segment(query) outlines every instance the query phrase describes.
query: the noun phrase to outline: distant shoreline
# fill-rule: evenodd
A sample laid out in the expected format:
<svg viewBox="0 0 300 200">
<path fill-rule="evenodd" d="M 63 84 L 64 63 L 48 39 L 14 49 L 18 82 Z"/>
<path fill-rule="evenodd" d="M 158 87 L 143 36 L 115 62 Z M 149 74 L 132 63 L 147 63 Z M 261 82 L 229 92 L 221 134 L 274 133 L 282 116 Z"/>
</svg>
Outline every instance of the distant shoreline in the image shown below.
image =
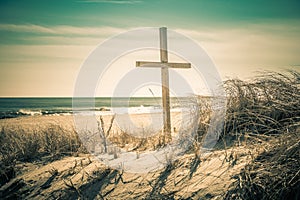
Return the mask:
<svg viewBox="0 0 300 200">
<path fill-rule="evenodd" d="M 116 113 L 124 113 L 128 112 L 133 113 L 137 112 L 140 113 L 159 112 L 159 109 L 161 109 L 161 97 L 134 97 L 129 99 L 124 97 L 119 98 L 105 97 L 99 97 L 94 99 L 94 103 L 89 100 L 81 100 L 74 108 L 73 106 L 71 97 L 65 98 L 27 98 L 0 98 L 0 119 L 9 118 L 14 118 L 22 116 L 37 116 L 48 115 L 72 115 L 74 110 L 82 109 L 87 112 L 91 111 L 95 111 L 97 115 L 100 114 L 108 114 L 104 112 L 112 111 Z M 171 108 L 179 108 L 187 104 L 187 98 L 179 98 L 171 97 Z"/>
</svg>

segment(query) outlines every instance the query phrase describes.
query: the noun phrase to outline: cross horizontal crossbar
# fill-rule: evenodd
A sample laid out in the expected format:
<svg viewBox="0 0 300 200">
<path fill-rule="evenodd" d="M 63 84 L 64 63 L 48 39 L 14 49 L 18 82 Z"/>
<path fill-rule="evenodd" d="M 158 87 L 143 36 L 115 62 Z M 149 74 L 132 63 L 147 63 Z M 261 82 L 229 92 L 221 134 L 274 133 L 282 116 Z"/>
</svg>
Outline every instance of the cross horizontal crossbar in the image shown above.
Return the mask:
<svg viewBox="0 0 300 200">
<path fill-rule="evenodd" d="M 191 64 L 189 63 L 173 63 L 165 62 L 167 63 L 160 62 L 156 62 L 140 61 L 136 61 L 136 67 L 148 67 L 161 68 L 165 67 L 172 68 L 191 68 Z"/>
</svg>

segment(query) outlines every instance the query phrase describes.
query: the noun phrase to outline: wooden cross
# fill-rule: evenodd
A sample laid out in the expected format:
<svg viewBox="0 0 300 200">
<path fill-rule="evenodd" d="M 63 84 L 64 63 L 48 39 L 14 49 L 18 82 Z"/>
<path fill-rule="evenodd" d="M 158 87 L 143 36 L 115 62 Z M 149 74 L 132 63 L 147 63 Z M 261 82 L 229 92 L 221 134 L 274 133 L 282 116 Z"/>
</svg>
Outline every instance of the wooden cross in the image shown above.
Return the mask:
<svg viewBox="0 0 300 200">
<path fill-rule="evenodd" d="M 169 68 L 191 68 L 191 64 L 189 63 L 169 63 L 168 60 L 167 39 L 167 28 L 162 26 L 159 30 L 160 42 L 160 54 L 161 62 L 157 62 L 137 61 L 136 63 L 136 67 L 156 67 L 161 68 L 162 93 L 163 113 L 163 114 L 164 130 L 163 128 L 164 133 L 170 136 L 171 130 L 170 108 L 170 104 L 169 83 Z"/>
</svg>

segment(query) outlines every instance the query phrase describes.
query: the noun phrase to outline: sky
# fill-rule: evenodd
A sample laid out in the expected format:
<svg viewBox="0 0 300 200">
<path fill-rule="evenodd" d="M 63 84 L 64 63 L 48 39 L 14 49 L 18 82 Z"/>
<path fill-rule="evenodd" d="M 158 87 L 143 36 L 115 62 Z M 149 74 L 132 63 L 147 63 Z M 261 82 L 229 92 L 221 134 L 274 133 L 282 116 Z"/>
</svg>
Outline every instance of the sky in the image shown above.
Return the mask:
<svg viewBox="0 0 300 200">
<path fill-rule="evenodd" d="M 72 96 L 76 79 L 84 61 L 98 45 L 117 34 L 143 27 L 160 27 L 165 26 L 191 38 L 205 50 L 215 64 L 223 80 L 227 78 L 235 78 L 248 79 L 264 70 L 281 71 L 290 69 L 300 71 L 300 0 L 254 0 L 250 1 L 228 0 L 111 0 L 0 0 L 0 97 L 25 97 Z M 111 96 L 113 90 L 122 74 L 118 73 L 112 73 L 103 78 L 101 90 L 96 92 L 98 96 Z M 130 70 L 136 66 L 130 66 L 129 61 L 136 57 L 128 55 L 127 57 L 115 62 L 115 72 L 126 65 L 125 69 Z M 193 86 L 197 89 L 201 90 L 203 86 Z M 137 94 L 142 96 L 146 90 Z"/>
</svg>

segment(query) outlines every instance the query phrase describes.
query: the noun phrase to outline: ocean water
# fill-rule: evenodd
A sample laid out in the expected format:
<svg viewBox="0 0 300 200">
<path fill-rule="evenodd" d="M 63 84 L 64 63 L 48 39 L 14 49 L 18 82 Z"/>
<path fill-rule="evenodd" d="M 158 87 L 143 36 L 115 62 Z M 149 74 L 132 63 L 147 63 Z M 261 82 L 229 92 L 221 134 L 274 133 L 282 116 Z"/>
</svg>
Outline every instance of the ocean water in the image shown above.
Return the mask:
<svg viewBox="0 0 300 200">
<path fill-rule="evenodd" d="M 73 113 L 72 102 L 72 97 L 64 98 L 54 98 L 0 98 L 0 119 L 7 118 L 12 118 L 21 116 L 40 115 L 69 115 Z M 95 97 L 95 107 L 91 108 L 98 112 L 113 112 L 111 111 L 122 113 L 128 112 L 137 113 L 161 112 L 161 98 L 157 97 L 132 97 L 128 103 L 126 98 Z M 173 109 L 179 108 L 182 103 L 186 99 L 182 98 L 180 99 L 173 97 L 175 98 L 171 98 L 170 106 Z M 114 103 L 112 105 L 112 99 Z M 84 99 L 81 100 L 84 102 Z"/>
</svg>

